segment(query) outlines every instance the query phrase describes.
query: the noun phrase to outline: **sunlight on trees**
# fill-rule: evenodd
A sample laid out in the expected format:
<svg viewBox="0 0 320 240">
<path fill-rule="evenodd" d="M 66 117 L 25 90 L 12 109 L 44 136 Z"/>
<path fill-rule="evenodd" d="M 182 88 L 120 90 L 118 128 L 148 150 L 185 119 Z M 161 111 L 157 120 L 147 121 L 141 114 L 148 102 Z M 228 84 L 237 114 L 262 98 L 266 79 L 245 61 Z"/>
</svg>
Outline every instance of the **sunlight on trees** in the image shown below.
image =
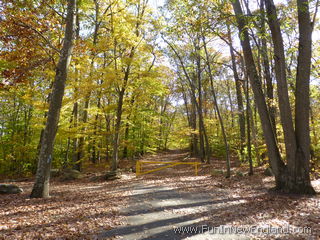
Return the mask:
<svg viewBox="0 0 320 240">
<path fill-rule="evenodd" d="M 214 158 L 222 158 L 226 163 L 226 177 L 232 177 L 232 164 L 247 166 L 249 176 L 254 174 L 254 167 L 270 165 L 275 176 L 277 188 L 285 192 L 304 193 L 314 193 L 310 180 L 310 173 L 319 171 L 320 158 L 319 135 L 320 128 L 319 39 L 311 37 L 319 34 L 319 25 L 317 21 L 318 1 L 299 0 L 295 1 L 247 0 L 228 1 L 220 0 L 172 0 L 164 2 L 142 0 L 20 1 L 5 0 L 1 2 L 0 13 L 0 174 L 4 176 L 36 176 L 34 197 L 49 197 L 50 168 L 82 170 L 92 166 L 99 166 L 116 174 L 123 161 L 129 161 L 133 167 L 135 160 L 144 155 L 170 149 L 187 149 L 192 157 L 198 158 L 204 163 L 209 163 Z"/>
</svg>

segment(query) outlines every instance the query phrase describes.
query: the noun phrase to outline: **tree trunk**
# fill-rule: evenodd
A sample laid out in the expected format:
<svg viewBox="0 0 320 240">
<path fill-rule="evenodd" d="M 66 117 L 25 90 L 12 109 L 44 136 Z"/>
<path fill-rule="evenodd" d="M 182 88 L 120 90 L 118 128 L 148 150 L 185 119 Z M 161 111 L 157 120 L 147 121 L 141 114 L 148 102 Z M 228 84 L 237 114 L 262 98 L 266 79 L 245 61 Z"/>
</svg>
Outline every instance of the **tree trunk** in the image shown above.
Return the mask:
<svg viewBox="0 0 320 240">
<path fill-rule="evenodd" d="M 196 133 L 197 127 L 197 120 L 196 122 L 197 117 L 196 104 L 193 97 L 192 99 L 191 97 L 191 111 L 190 116 L 191 124 L 191 128 L 193 132 L 191 135 L 192 139 L 192 154 L 193 156 L 197 156 L 199 155 L 198 138 L 198 134 Z"/>
<path fill-rule="evenodd" d="M 253 166 L 252 157 L 251 138 L 251 125 L 253 128 L 253 118 L 250 104 L 249 93 L 249 78 L 248 80 L 247 74 L 245 74 L 246 76 L 245 78 L 246 82 L 245 92 L 246 96 L 246 111 L 247 129 L 247 147 L 249 166 L 249 175 L 253 175 Z M 256 150 L 257 152 L 257 149 Z"/>
<path fill-rule="evenodd" d="M 94 10 L 95 13 L 94 18 L 94 25 L 93 42 L 93 46 L 96 46 L 98 42 L 98 34 L 100 27 L 101 20 L 99 20 L 100 16 L 100 8 L 98 0 L 94 0 L 95 7 Z M 79 140 L 78 158 L 77 161 L 74 166 L 74 169 L 81 171 L 82 161 L 85 154 L 85 143 L 87 139 L 83 136 L 81 136 Z M 85 95 L 85 100 L 83 109 L 82 122 L 84 126 L 82 129 L 83 135 L 86 131 L 86 124 L 88 120 L 88 110 L 90 102 L 91 93 L 90 89 Z M 91 77 L 94 67 L 94 59 L 95 57 L 94 52 L 91 53 L 92 57 L 90 69 L 90 75 Z"/>
<path fill-rule="evenodd" d="M 116 171 L 118 167 L 118 163 L 119 159 L 118 155 L 119 151 L 120 132 L 121 124 L 122 112 L 123 106 L 123 102 L 125 90 L 124 88 L 119 92 L 119 96 L 117 106 L 116 122 L 115 127 L 115 131 L 113 143 L 113 151 L 112 162 L 112 166 L 111 170 L 114 171 Z"/>
<path fill-rule="evenodd" d="M 109 162 L 109 158 L 110 158 L 109 154 L 110 150 L 109 143 L 112 141 L 111 130 L 110 124 L 111 120 L 109 114 L 105 114 L 106 128 L 106 156 L 105 158 L 106 162 Z"/>
<path fill-rule="evenodd" d="M 78 158 L 79 149 L 78 148 L 78 139 L 76 136 L 72 141 L 73 152 L 72 157 L 72 162 L 73 164 L 77 164 Z M 73 108 L 74 109 L 73 114 L 73 127 L 76 128 L 77 128 L 78 124 L 78 102 L 75 102 Z"/>
<path fill-rule="evenodd" d="M 215 106 L 220 124 L 221 129 L 225 146 L 226 154 L 226 161 L 227 173 L 226 177 L 229 178 L 231 175 L 230 156 L 229 150 L 229 146 L 224 125 L 224 124 L 220 111 L 218 103 L 216 96 L 216 92 L 213 85 L 213 77 L 211 69 L 210 61 L 208 52 L 206 44 L 206 41 L 204 36 L 202 36 L 203 44 L 205 52 L 206 58 L 206 62 L 209 76 L 211 89 Z"/>
<path fill-rule="evenodd" d="M 202 162 L 203 161 L 209 162 L 210 158 L 210 148 L 208 138 L 206 131 L 203 114 L 202 92 L 202 87 L 201 66 L 200 45 L 199 47 L 200 41 L 200 36 L 197 36 L 197 37 L 194 43 L 194 48 L 196 56 L 196 68 L 195 75 L 194 79 L 197 84 L 198 98 L 198 102 L 195 98 L 195 102 L 197 109 L 198 112 L 199 128 L 200 152 L 200 157 Z M 193 90 L 193 94 L 196 99 L 195 83 L 194 85 L 194 83 L 189 87 L 194 87 Z"/>
<path fill-rule="evenodd" d="M 235 12 L 239 30 L 241 34 L 240 41 L 241 39 L 241 45 L 243 49 L 244 57 L 247 71 L 250 82 L 253 90 L 255 101 L 257 105 L 261 121 L 265 139 L 268 151 L 268 155 L 271 163 L 271 166 L 275 174 L 276 182 L 276 186 L 280 186 L 284 183 L 283 174 L 284 169 L 285 171 L 285 166 L 281 159 L 278 147 L 277 148 L 276 140 L 270 119 L 267 106 L 262 89 L 262 87 L 256 68 L 254 60 L 250 43 L 249 36 L 242 10 L 239 0 L 235 0 L 232 4 Z"/>
<path fill-rule="evenodd" d="M 48 115 L 40 150 L 39 159 L 35 182 L 31 194 L 30 198 L 44 198 L 49 197 L 49 188 L 50 172 L 52 160 L 52 156 L 54 141 L 56 135 L 57 129 L 65 86 L 65 84 L 67 77 L 67 70 L 71 55 L 74 35 L 74 29 L 76 1 L 74 0 L 69 0 L 68 2 L 65 33 L 65 36 L 62 49 L 61 50 L 58 64 L 56 69 L 56 73 L 52 92 Z"/>
<path fill-rule="evenodd" d="M 287 166 L 285 166 L 281 158 L 272 129 L 272 124 L 268 116 L 268 110 L 258 78 L 252 54 L 248 32 L 245 27 L 246 25 L 239 0 L 232 3 L 236 16 L 239 30 L 243 35 L 241 42 L 244 52 L 246 66 L 253 90 L 262 125 L 265 138 L 268 150 L 268 153 L 272 168 L 275 174 L 277 189 L 286 192 L 304 194 L 314 194 L 315 192 L 311 185 L 309 173 L 310 149 L 309 111 L 310 103 L 309 94 L 312 36 L 312 26 L 310 20 L 309 6 L 307 0 L 297 0 L 298 10 L 299 36 L 299 49 L 296 81 L 295 122 L 295 131 L 294 131 L 288 94 L 284 53 L 283 48 L 283 42 L 279 23 L 277 19 L 276 10 L 272 0 L 265 0 L 266 7 L 268 12 L 268 19 L 274 45 L 275 63 L 275 69 L 278 86 L 279 104 L 281 121 L 284 132 L 287 160 Z"/>
<path fill-rule="evenodd" d="M 310 20 L 309 5 L 308 0 L 297 0 L 298 12 L 299 34 L 298 62 L 296 80 L 296 87 L 295 118 L 295 124 L 297 149 L 294 164 L 287 163 L 288 165 L 290 176 L 287 183 L 287 187 L 290 192 L 314 194 L 316 192 L 311 185 L 309 172 L 310 156 L 310 132 L 309 121 L 310 99 L 309 95 L 310 91 L 310 74 L 311 68 L 312 46 L 312 25 Z"/>
<path fill-rule="evenodd" d="M 125 145 L 123 151 L 123 158 L 127 158 L 128 156 L 128 146 L 129 136 L 130 128 L 129 123 L 131 116 L 131 111 L 127 116 L 126 120 L 125 131 L 125 137 L 124 135 Z M 130 105 L 129 109 L 132 109 L 134 105 L 135 101 L 135 97 L 133 96 L 132 96 L 130 101 Z"/>
<path fill-rule="evenodd" d="M 79 139 L 76 137 L 75 136 L 72 140 L 72 146 L 73 150 L 72 157 L 72 163 L 73 165 L 77 164 L 79 151 L 78 146 Z M 76 101 L 73 106 L 73 118 L 72 116 L 73 122 L 73 127 L 76 129 L 78 126 L 78 114 L 79 106 L 78 101 Z M 76 40 L 79 40 L 80 38 L 80 28 L 79 9 L 77 5 L 76 10 Z M 79 73 L 77 68 L 75 68 L 76 82 L 78 82 Z M 78 88 L 76 85 L 74 95 L 75 95 L 75 99 L 78 99 Z"/>
<path fill-rule="evenodd" d="M 260 35 L 262 36 L 261 43 L 261 53 L 262 57 L 263 67 L 264 76 L 266 84 L 267 102 L 267 103 L 269 110 L 270 117 L 275 134 L 276 134 L 276 122 L 275 118 L 276 110 L 274 105 L 273 88 L 272 79 L 270 71 L 270 65 L 269 61 L 267 43 L 266 36 L 265 19 L 264 0 L 261 0 L 260 5 L 261 18 L 261 22 Z"/>
<path fill-rule="evenodd" d="M 79 139 L 79 146 L 77 160 L 74 164 L 73 168 L 76 170 L 81 171 L 82 160 L 83 160 L 85 153 L 85 138 L 86 137 L 82 136 Z M 91 96 L 90 92 L 85 98 L 84 108 L 83 110 L 82 123 L 85 124 L 87 123 L 88 119 L 88 111 L 90 100 L 90 94 Z M 82 130 L 82 134 L 84 134 L 86 130 L 86 126 L 85 126 L 80 130 Z"/>
<path fill-rule="evenodd" d="M 241 84 L 237 69 L 235 54 L 234 53 L 232 39 L 231 34 L 230 27 L 228 27 L 228 35 L 230 46 L 229 44 L 230 49 L 230 53 L 232 62 L 232 68 L 235 82 L 238 110 L 238 118 L 240 130 L 240 155 L 243 161 L 243 152 L 245 141 L 245 117 L 243 104 L 243 100 L 241 88 Z"/>
<path fill-rule="evenodd" d="M 295 154 L 297 146 L 295 140 L 295 134 L 293 124 L 291 109 L 289 99 L 288 90 L 288 86 L 286 74 L 286 65 L 285 58 L 283 41 L 279 22 L 277 18 L 277 15 L 273 0 L 265 0 L 265 3 L 267 12 L 268 22 L 271 32 L 274 48 L 275 71 L 277 83 L 278 98 L 279 100 L 280 117 L 283 129 L 285 142 L 287 162 L 291 165 L 295 162 Z"/>
</svg>

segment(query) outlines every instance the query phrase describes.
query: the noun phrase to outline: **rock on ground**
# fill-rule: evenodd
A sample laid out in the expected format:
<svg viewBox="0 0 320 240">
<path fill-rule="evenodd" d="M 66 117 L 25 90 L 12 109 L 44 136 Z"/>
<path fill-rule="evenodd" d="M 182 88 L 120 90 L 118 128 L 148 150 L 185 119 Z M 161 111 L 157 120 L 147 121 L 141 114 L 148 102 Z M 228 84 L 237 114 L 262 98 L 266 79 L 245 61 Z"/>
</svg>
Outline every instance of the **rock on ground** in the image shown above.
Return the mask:
<svg viewBox="0 0 320 240">
<path fill-rule="evenodd" d="M 0 184 L 0 194 L 17 194 L 23 192 L 23 189 L 17 186 L 18 185 L 10 184 Z"/>
</svg>

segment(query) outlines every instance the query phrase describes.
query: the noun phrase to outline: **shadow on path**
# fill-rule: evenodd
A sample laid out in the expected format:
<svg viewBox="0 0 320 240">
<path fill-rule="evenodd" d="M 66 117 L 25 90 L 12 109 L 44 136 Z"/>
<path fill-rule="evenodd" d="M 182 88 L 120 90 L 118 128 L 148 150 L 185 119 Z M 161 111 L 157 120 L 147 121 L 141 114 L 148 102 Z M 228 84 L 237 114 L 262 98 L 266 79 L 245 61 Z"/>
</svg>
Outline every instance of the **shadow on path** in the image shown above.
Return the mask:
<svg viewBox="0 0 320 240">
<path fill-rule="evenodd" d="M 250 239 L 244 236 L 231 235 L 209 234 L 202 230 L 202 225 L 208 225 L 208 221 L 202 217 L 201 213 L 225 207 L 226 202 L 230 202 L 239 200 L 238 198 L 232 199 L 213 200 L 209 194 L 199 192 L 195 193 L 178 192 L 177 190 L 166 187 L 153 186 L 140 184 L 142 185 L 135 186 L 130 204 L 127 208 L 122 211 L 123 215 L 127 216 L 128 225 L 104 232 L 99 235 L 97 239 L 108 239 L 117 236 L 127 240 L 142 239 L 158 240 L 173 239 L 184 239 L 188 237 L 191 239 Z M 181 227 L 185 227 L 186 231 L 181 233 Z"/>
</svg>

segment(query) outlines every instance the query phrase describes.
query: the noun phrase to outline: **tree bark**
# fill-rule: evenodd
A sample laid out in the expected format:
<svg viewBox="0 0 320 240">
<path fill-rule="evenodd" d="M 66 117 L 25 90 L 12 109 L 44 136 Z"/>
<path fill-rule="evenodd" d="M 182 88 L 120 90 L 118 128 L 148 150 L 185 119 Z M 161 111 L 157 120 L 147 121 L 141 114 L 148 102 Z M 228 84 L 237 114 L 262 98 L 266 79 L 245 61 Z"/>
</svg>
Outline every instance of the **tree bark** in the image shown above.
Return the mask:
<svg viewBox="0 0 320 240">
<path fill-rule="evenodd" d="M 260 4 L 261 20 L 260 35 L 262 36 L 261 43 L 261 50 L 263 69 L 266 86 L 267 102 L 267 103 L 269 110 L 270 118 L 276 135 L 276 110 L 274 104 L 273 84 L 270 69 L 270 65 L 269 61 L 267 43 L 266 36 L 265 17 L 265 13 L 264 0 L 261 0 Z"/>
<path fill-rule="evenodd" d="M 196 55 L 196 71 L 198 87 L 198 104 L 196 105 L 198 110 L 199 123 L 200 137 L 200 150 L 202 157 L 204 161 L 209 162 L 210 158 L 210 148 L 208 138 L 206 131 L 203 114 L 202 92 L 202 88 L 201 67 L 201 63 L 200 48 L 199 43 L 200 45 L 200 38 L 201 37 L 197 36 L 196 43 L 194 44 Z"/>
<path fill-rule="evenodd" d="M 311 68 L 312 46 L 312 25 L 310 20 L 309 5 L 308 0 L 297 0 L 299 31 L 299 37 L 298 60 L 296 80 L 296 86 L 295 117 L 295 131 L 297 148 L 294 165 L 288 164 L 290 176 L 287 183 L 287 187 L 291 192 L 315 194 L 315 191 L 311 185 L 309 172 L 310 156 L 310 128 L 309 124 L 310 110 L 310 74 Z"/>
<path fill-rule="evenodd" d="M 262 87 L 256 68 L 253 56 L 248 32 L 242 10 L 239 0 L 235 0 L 237 1 L 232 2 L 238 25 L 239 31 L 241 34 L 240 39 L 243 50 L 246 67 L 249 79 L 253 90 L 255 101 L 257 105 L 262 125 L 264 135 L 268 151 L 268 155 L 271 163 L 272 169 L 274 170 L 276 181 L 276 185 L 281 187 L 284 182 L 283 176 L 282 172 L 285 170 L 285 166 L 281 159 L 278 147 L 277 148 L 276 140 L 270 119 L 267 106 L 262 89 Z"/>
<path fill-rule="evenodd" d="M 56 73 L 52 92 L 48 115 L 40 150 L 38 165 L 35 182 L 31 194 L 30 198 L 44 198 L 49 197 L 49 188 L 50 172 L 52 160 L 52 156 L 54 141 L 56 135 L 57 129 L 64 92 L 68 66 L 70 59 L 72 50 L 74 34 L 74 28 L 75 18 L 74 20 L 76 5 L 76 0 L 68 0 L 67 12 L 65 34 L 65 36 L 62 49 L 61 50 L 58 64 L 56 69 Z"/>
<path fill-rule="evenodd" d="M 290 165 L 294 164 L 295 160 L 295 154 L 297 146 L 295 140 L 295 135 L 289 98 L 288 91 L 288 86 L 286 74 L 286 66 L 283 41 L 279 22 L 277 16 L 276 9 L 274 5 L 273 0 L 265 0 L 265 3 L 267 12 L 268 22 L 271 32 L 274 48 L 275 71 L 277 83 L 278 98 L 280 113 L 280 117 L 284 133 L 285 144 L 286 150 L 286 156 L 288 164 Z"/>
<path fill-rule="evenodd" d="M 215 106 L 220 124 L 221 129 L 225 146 L 226 154 L 226 163 L 227 173 L 226 177 L 228 178 L 232 175 L 231 174 L 230 155 L 229 146 L 223 120 L 221 115 L 218 103 L 216 96 L 216 92 L 214 87 L 213 84 L 213 77 L 211 69 L 210 61 L 205 38 L 206 37 L 202 36 L 203 44 L 205 52 L 206 58 L 206 62 L 209 76 L 211 89 L 212 94 Z"/>
<path fill-rule="evenodd" d="M 312 44 L 312 25 L 310 19 L 308 0 L 297 0 L 298 12 L 299 34 L 299 46 L 297 71 L 296 80 L 295 123 L 295 131 L 293 125 L 289 101 L 286 75 L 285 60 L 282 36 L 281 35 L 280 25 L 277 19 L 276 10 L 272 0 L 265 0 L 266 7 L 268 12 L 268 18 L 274 44 L 275 64 L 276 77 L 278 86 L 279 104 L 281 121 L 284 132 L 287 160 L 287 167 L 283 162 L 280 156 L 279 150 L 276 144 L 275 136 L 272 130 L 272 124 L 268 116 L 268 110 L 258 78 L 252 54 L 249 37 L 239 0 L 232 3 L 236 15 L 239 31 L 243 35 L 241 39 L 241 43 L 244 53 L 246 66 L 253 90 L 262 125 L 265 138 L 268 150 L 269 159 L 276 178 L 276 189 L 286 192 L 301 194 L 314 194 L 315 192 L 311 185 L 309 173 L 310 151 L 309 106 L 310 108 L 309 90 Z"/>
<path fill-rule="evenodd" d="M 119 151 L 120 133 L 121 123 L 123 107 L 123 102 L 125 90 L 124 86 L 119 93 L 118 101 L 117 106 L 116 120 L 115 129 L 115 133 L 113 143 L 113 149 L 112 162 L 112 166 L 111 170 L 114 171 L 116 171 L 118 167 L 119 158 L 118 155 Z"/>
<path fill-rule="evenodd" d="M 229 44 L 231 58 L 232 64 L 232 69 L 234 77 L 236 89 L 237 102 L 238 108 L 238 117 L 240 132 L 240 155 L 243 161 L 243 152 L 245 141 L 245 117 L 243 104 L 243 100 L 241 88 L 241 84 L 237 69 L 235 54 L 234 53 L 232 39 L 231 34 L 230 27 L 228 27 L 228 37 L 230 45 Z"/>
</svg>

